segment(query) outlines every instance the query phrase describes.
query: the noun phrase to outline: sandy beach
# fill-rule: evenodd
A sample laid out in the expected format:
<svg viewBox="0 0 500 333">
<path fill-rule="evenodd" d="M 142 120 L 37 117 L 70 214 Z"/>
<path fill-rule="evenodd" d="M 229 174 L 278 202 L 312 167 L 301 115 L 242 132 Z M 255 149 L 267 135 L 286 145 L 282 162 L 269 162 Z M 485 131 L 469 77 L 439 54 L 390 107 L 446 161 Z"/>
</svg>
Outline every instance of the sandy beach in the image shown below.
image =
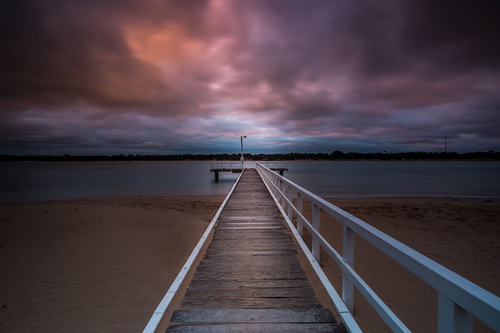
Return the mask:
<svg viewBox="0 0 500 333">
<path fill-rule="evenodd" d="M 66 201 L 0 206 L 0 262 L 2 269 L 0 276 L 0 332 L 141 332 L 223 200 L 225 196 L 165 196 Z M 498 296 L 500 295 L 499 267 L 500 259 L 500 199 L 460 198 L 422 198 L 328 199 L 333 203 L 409 246 Z M 357 236 L 355 267 L 370 286 L 377 292 L 413 332 L 435 332 L 437 325 L 437 292 Z M 360 295 L 355 295 L 355 317 L 366 332 L 387 332 L 388 328 Z M 341 224 L 322 212 L 321 232 L 337 249 L 341 249 L 342 234 Z M 335 263 L 324 254 L 320 263 L 336 288 L 340 288 L 341 278 Z M 475 332 L 490 332 L 482 323 L 475 323 Z M 305 215 L 310 214 L 310 206 L 305 205 Z"/>
</svg>

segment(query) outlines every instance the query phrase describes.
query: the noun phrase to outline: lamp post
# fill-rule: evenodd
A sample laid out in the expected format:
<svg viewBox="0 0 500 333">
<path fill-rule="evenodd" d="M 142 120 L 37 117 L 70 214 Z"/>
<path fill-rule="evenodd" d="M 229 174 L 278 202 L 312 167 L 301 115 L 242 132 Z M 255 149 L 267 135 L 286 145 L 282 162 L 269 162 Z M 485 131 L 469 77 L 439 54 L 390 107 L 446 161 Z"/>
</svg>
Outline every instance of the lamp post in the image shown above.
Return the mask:
<svg viewBox="0 0 500 333">
<path fill-rule="evenodd" d="M 244 164 L 243 149 L 243 138 L 247 138 L 247 136 L 243 136 L 239 137 L 241 138 L 241 156 L 240 161 L 242 165 L 242 171 L 244 168 Z"/>
</svg>

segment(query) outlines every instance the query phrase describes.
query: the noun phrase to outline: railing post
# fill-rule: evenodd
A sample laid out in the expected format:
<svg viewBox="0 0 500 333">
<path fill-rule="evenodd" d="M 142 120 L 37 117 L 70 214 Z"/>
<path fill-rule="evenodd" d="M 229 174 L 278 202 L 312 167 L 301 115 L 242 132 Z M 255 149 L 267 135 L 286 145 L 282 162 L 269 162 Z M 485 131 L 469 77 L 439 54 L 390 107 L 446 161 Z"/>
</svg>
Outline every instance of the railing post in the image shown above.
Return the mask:
<svg viewBox="0 0 500 333">
<path fill-rule="evenodd" d="M 273 175 L 274 179 L 274 185 L 276 185 L 276 188 L 274 190 L 274 196 L 275 194 L 278 198 L 278 202 L 279 200 L 279 195 L 278 190 L 280 185 L 280 181 L 276 175 Z"/>
<path fill-rule="evenodd" d="M 473 316 L 440 292 L 439 291 L 438 306 L 438 333 L 473 333 Z"/>
<path fill-rule="evenodd" d="M 354 269 L 354 259 L 355 237 L 355 232 L 344 224 L 343 227 L 343 260 L 350 266 Z M 353 315 L 353 292 L 354 288 L 353 283 L 348 277 L 345 273 L 343 273 L 342 282 L 342 297 L 345 304 L 351 313 Z"/>
<path fill-rule="evenodd" d="M 288 216 L 291 221 L 293 217 L 292 203 L 293 197 L 293 193 L 291 185 L 287 185 L 287 199 L 288 199 L 290 203 L 288 205 Z"/>
<path fill-rule="evenodd" d="M 279 188 L 281 193 L 280 194 L 280 201 L 281 207 L 285 208 L 284 205 L 285 202 L 284 197 L 285 192 L 284 194 L 285 188 L 284 190 L 285 185 L 283 181 L 283 180 L 279 179 L 281 180 L 279 180 L 280 184 Z"/>
<path fill-rule="evenodd" d="M 318 234 L 320 231 L 320 208 L 316 204 L 312 203 L 312 227 L 317 230 Z M 319 264 L 320 260 L 320 244 L 318 239 L 313 235 L 312 236 L 312 253 L 314 257 L 317 261 Z"/>
<path fill-rule="evenodd" d="M 279 190 L 280 186 L 280 182 L 279 178 L 275 175 L 273 175 L 275 178 L 275 186 L 276 184 L 275 194 L 277 197 L 279 202 L 281 198 L 280 197 Z"/>
<path fill-rule="evenodd" d="M 303 215 L 303 202 L 301 193 L 297 192 L 297 209 L 301 215 L 302 213 Z M 297 230 L 301 238 L 303 238 L 303 222 L 297 216 Z"/>
</svg>

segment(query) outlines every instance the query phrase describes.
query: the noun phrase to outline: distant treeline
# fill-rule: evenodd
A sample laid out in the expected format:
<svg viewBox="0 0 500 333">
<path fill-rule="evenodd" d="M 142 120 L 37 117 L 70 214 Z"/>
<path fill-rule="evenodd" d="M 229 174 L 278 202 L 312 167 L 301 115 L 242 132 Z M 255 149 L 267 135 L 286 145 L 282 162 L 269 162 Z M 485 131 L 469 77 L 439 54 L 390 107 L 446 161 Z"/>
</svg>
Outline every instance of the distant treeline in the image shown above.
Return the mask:
<svg viewBox="0 0 500 333">
<path fill-rule="evenodd" d="M 305 160 L 500 160 L 500 152 L 491 151 L 485 152 L 473 152 L 460 154 L 455 152 L 446 153 L 444 152 L 412 152 L 390 153 L 383 152 L 371 153 L 364 153 L 352 152 L 346 153 L 336 150 L 330 154 L 326 153 L 287 153 L 265 154 L 244 154 L 245 160 L 266 161 Z M 199 161 L 240 161 L 240 154 L 186 154 L 164 155 L 142 155 L 138 154 L 102 155 L 89 156 L 81 155 L 34 155 L 28 156 L 20 155 L 0 155 L 0 161 L 184 161 L 188 160 Z"/>
</svg>

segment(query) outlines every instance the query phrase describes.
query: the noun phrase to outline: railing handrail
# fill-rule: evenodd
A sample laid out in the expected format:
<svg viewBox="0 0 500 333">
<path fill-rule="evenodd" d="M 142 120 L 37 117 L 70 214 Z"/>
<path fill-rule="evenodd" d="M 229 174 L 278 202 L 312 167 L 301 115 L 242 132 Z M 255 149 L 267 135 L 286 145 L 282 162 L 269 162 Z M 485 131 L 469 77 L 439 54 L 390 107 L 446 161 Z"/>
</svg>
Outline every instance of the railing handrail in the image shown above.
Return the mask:
<svg viewBox="0 0 500 333">
<path fill-rule="evenodd" d="M 265 166 L 269 168 L 269 165 L 274 165 L 275 168 L 278 168 L 278 166 L 285 168 L 289 167 L 287 166 L 289 165 L 285 162 L 262 162 L 258 164 L 260 164 Z"/>
<path fill-rule="evenodd" d="M 241 162 L 222 162 L 218 163 L 211 163 L 211 167 L 213 170 L 214 166 L 220 166 L 222 169 L 225 166 L 229 166 L 227 167 L 231 168 L 235 167 L 234 168 L 238 167 L 241 168 Z"/>
<path fill-rule="evenodd" d="M 345 275 L 343 279 L 351 280 L 359 288 L 358 283 L 365 284 L 355 272 L 346 259 L 346 252 L 343 258 L 331 247 L 316 229 L 314 218 L 312 226 L 302 215 L 301 208 L 293 207 L 291 192 L 297 193 L 300 198 L 304 197 L 313 203 L 313 216 L 315 204 L 318 210 L 316 216 L 319 230 L 319 208 L 344 224 L 344 239 L 352 238 L 352 249 L 348 249 L 352 254 L 353 262 L 354 244 L 354 235 L 346 236 L 351 230 L 359 235 L 417 276 L 439 291 L 438 326 L 439 332 L 454 332 L 448 328 L 457 325 L 464 325 L 472 331 L 472 316 L 476 317 L 495 330 L 500 333 L 500 298 L 455 273 L 352 215 L 262 165 L 261 163 L 256 163 L 257 170 L 265 174 L 264 181 L 273 186 L 277 194 L 283 202 L 282 207 L 286 201 L 289 208 L 288 214 L 291 219 L 292 210 L 297 216 L 297 220 L 304 223 L 308 228 L 313 236 L 313 242 L 321 243 L 325 249 L 337 262 Z M 365 297 L 386 321 L 387 317 L 394 319 L 392 312 L 387 312 L 384 304 L 375 299 L 369 299 L 371 289 L 367 289 Z M 395 331 L 407 331 L 407 327 L 394 323 L 388 325 Z M 285 184 L 290 188 L 284 194 L 280 187 Z M 349 245 L 344 241 L 344 253 Z M 339 263 L 339 257 L 343 264 Z"/>
</svg>

